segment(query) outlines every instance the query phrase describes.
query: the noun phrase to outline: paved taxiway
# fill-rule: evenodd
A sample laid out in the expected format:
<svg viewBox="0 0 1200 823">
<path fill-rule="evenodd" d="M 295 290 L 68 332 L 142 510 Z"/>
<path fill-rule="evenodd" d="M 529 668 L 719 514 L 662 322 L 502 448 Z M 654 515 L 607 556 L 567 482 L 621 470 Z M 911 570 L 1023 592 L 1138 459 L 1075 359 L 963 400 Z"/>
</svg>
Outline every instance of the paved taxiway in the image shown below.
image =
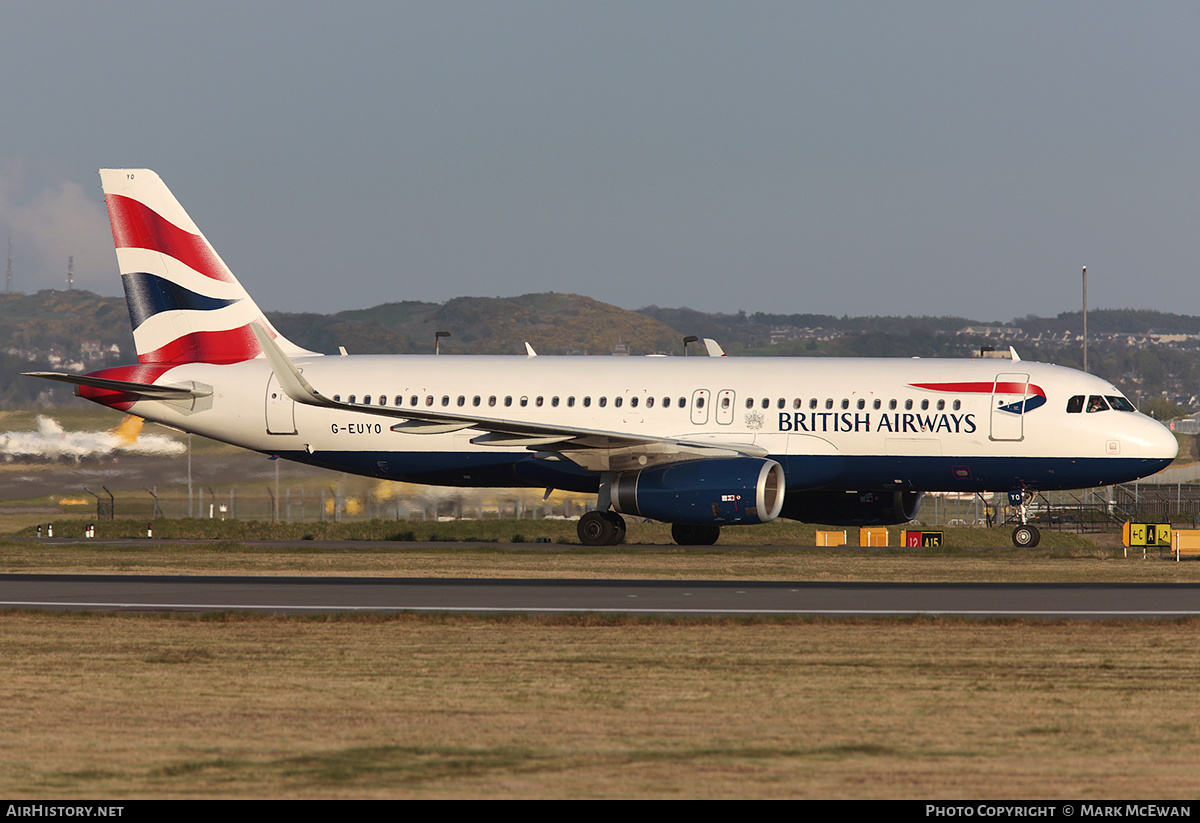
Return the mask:
<svg viewBox="0 0 1200 823">
<path fill-rule="evenodd" d="M 1168 619 L 1200 615 L 1200 584 L 1082 584 L 842 583 L 718 581 L 454 579 L 432 578 L 196 577 L 113 575 L 11 575 L 0 575 L 0 608 L 30 608 L 56 610 L 205 612 L 230 610 L 281 613 L 381 612 L 562 613 L 584 612 L 679 615 L 819 615 L 836 617 L 930 615 L 1054 619 Z"/>
</svg>

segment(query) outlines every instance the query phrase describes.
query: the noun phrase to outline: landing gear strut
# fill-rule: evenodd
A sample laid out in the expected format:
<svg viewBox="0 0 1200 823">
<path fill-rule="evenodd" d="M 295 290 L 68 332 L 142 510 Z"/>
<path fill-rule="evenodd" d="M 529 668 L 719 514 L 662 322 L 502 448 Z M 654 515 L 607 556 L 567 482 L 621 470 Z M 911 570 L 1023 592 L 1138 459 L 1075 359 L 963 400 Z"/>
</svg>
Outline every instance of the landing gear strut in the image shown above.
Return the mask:
<svg viewBox="0 0 1200 823">
<path fill-rule="evenodd" d="M 577 528 L 578 537 L 583 544 L 589 546 L 618 545 L 624 541 L 626 534 L 626 523 L 619 513 L 609 511 L 593 511 L 585 513 L 580 519 Z"/>
</svg>

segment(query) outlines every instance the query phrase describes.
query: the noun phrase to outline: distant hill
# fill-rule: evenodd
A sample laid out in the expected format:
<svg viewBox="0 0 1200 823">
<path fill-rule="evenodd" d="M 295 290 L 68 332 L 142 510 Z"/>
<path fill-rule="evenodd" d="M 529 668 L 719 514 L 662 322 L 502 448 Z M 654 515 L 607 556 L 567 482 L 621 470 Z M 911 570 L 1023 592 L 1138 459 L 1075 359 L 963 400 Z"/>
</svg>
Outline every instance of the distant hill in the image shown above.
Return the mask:
<svg viewBox="0 0 1200 823">
<path fill-rule="evenodd" d="M 340 312 L 332 316 L 269 314 L 271 320 L 283 334 L 304 347 L 335 354 L 339 345 L 356 354 L 379 353 L 432 353 L 435 331 L 449 331 L 451 336 L 442 340 L 442 352 L 458 354 L 524 354 L 527 340 L 539 354 L 563 354 L 608 355 L 621 343 L 634 355 L 662 352 L 682 353 L 682 335 L 666 324 L 647 316 L 574 294 L 547 293 L 505 298 L 462 297 L 440 304 L 412 302 L 385 304 L 368 309 Z"/>
</svg>

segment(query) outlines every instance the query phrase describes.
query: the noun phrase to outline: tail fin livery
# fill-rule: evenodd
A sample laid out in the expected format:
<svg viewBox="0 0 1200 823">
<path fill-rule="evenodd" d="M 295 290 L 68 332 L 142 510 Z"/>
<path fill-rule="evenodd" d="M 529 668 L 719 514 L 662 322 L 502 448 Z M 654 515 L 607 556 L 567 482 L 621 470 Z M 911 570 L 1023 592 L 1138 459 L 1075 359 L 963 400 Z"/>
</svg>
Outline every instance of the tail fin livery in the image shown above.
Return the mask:
<svg viewBox="0 0 1200 823">
<path fill-rule="evenodd" d="M 116 169 L 100 171 L 139 361 L 145 364 L 234 363 L 262 356 L 262 350 L 249 324 L 259 322 L 290 356 L 312 354 L 281 337 L 155 172 L 148 170 Z"/>
</svg>

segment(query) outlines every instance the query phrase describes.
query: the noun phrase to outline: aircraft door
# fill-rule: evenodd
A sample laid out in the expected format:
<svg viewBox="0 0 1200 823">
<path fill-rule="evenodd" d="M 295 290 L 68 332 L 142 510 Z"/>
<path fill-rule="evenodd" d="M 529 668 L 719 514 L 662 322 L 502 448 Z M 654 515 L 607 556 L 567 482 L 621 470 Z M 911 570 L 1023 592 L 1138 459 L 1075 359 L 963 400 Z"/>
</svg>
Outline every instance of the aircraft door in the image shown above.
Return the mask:
<svg viewBox="0 0 1200 823">
<path fill-rule="evenodd" d="M 707 423 L 709 418 L 709 406 L 710 392 L 706 389 L 699 389 L 693 392 L 691 410 L 691 423 L 698 425 L 702 425 Z"/>
<path fill-rule="evenodd" d="M 1003 373 L 996 376 L 991 397 L 990 418 L 990 439 L 994 441 L 1022 441 L 1024 436 L 1023 428 L 1024 412 L 1029 394 L 1029 375 L 1022 373 Z"/>
<path fill-rule="evenodd" d="M 735 403 L 736 399 L 735 392 L 731 390 L 723 390 L 718 393 L 717 399 L 716 422 L 722 425 L 729 425 L 733 422 Z"/>
<path fill-rule="evenodd" d="M 296 434 L 294 411 L 295 403 L 282 389 L 274 372 L 272 372 L 267 385 L 265 400 L 266 425 L 268 434 Z"/>
</svg>

